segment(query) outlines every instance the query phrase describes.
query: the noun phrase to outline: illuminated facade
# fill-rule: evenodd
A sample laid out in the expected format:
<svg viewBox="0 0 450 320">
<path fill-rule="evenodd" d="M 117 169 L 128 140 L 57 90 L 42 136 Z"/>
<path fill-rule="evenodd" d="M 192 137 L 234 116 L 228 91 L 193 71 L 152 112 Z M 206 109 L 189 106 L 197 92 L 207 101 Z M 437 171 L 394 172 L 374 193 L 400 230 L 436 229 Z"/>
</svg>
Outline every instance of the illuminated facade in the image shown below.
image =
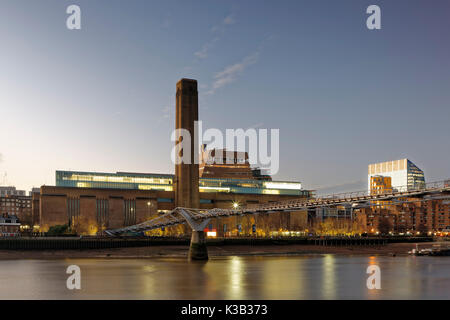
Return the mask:
<svg viewBox="0 0 450 320">
<path fill-rule="evenodd" d="M 414 234 L 418 232 L 441 232 L 447 228 L 450 228 L 450 201 L 441 199 L 433 200 L 425 200 L 418 198 L 406 203 L 392 203 L 388 206 L 376 206 L 358 209 L 354 212 L 356 218 L 364 228 L 364 232 L 375 233 L 378 229 L 379 222 L 383 218 L 388 218 L 391 227 L 391 231 L 395 233 Z"/>
<path fill-rule="evenodd" d="M 373 195 L 378 194 L 382 194 L 390 192 L 392 192 L 392 181 L 391 177 L 377 176 L 373 176 L 371 177 L 370 178 L 370 185 L 369 189 L 371 194 Z"/>
<path fill-rule="evenodd" d="M 394 191 L 413 190 L 421 189 L 425 187 L 425 181 L 424 172 L 408 159 L 397 160 L 373 164 L 368 165 L 368 189 L 370 194 L 372 191 L 371 178 L 381 176 L 383 177 L 391 177 L 391 185 Z"/>
<path fill-rule="evenodd" d="M 369 190 L 371 195 L 383 194 L 390 193 L 393 191 L 392 184 L 392 178 L 388 176 L 373 176 L 371 177 L 370 178 L 370 186 Z M 378 206 L 381 206 L 381 208 L 386 208 L 390 203 L 391 205 L 391 201 L 374 201 L 373 203 Z"/>
<path fill-rule="evenodd" d="M 69 171 L 56 171 L 56 186 L 42 186 L 40 192 L 33 195 L 33 215 L 34 227 L 45 233 L 51 226 L 69 224 L 77 233 L 94 235 L 106 229 L 118 228 L 144 222 L 176 207 L 175 192 L 173 182 L 174 176 L 169 174 L 113 173 L 79 172 Z M 312 192 L 308 190 L 304 190 L 299 182 L 271 181 L 251 179 L 199 178 L 199 208 L 203 209 L 222 208 L 227 209 L 296 198 L 311 198 Z M 273 223 L 267 224 L 266 221 L 278 221 L 276 215 L 271 218 L 258 219 L 258 228 L 264 225 L 264 230 L 269 230 Z M 226 225 L 231 229 L 234 223 L 232 218 Z M 175 229 L 181 234 L 187 230 Z"/>
<path fill-rule="evenodd" d="M 174 176 L 169 174 L 158 174 L 126 173 L 122 172 L 114 173 L 80 172 L 69 171 L 56 171 L 56 186 L 61 187 L 91 188 L 106 189 L 143 190 L 168 191 L 173 191 L 173 182 Z M 310 191 L 302 189 L 301 182 L 273 181 L 268 181 L 252 179 L 207 178 L 200 178 L 199 185 L 199 191 L 202 193 L 213 193 L 217 192 L 224 193 L 249 194 L 269 194 L 273 195 L 310 196 Z"/>
<path fill-rule="evenodd" d="M 219 208 L 228 209 L 292 199 L 309 198 L 313 195 L 310 190 L 303 190 L 300 182 L 274 181 L 268 176 L 263 176 L 259 170 L 251 170 L 246 152 L 232 152 L 231 162 L 223 167 L 218 160 L 216 150 L 202 154 L 203 164 L 202 169 L 193 161 L 175 165 L 175 175 L 161 174 L 129 173 L 125 172 L 109 173 L 62 171 L 56 171 L 56 186 L 42 186 L 39 194 L 33 195 L 33 220 L 36 228 L 45 233 L 51 226 L 68 224 L 76 233 L 95 235 L 107 229 L 113 229 L 137 224 L 159 216 L 159 214 L 181 207 L 208 209 Z M 217 234 L 239 233 L 251 230 L 252 234 L 262 229 L 266 230 L 273 229 L 278 232 L 287 225 L 297 228 L 304 225 L 305 213 L 289 214 L 261 215 L 241 220 L 240 216 L 213 222 Z M 186 130 L 192 134 L 194 130 L 195 122 L 198 118 L 198 102 L 197 81 L 190 79 L 182 79 L 177 83 L 176 106 L 176 128 Z M 181 226 L 175 227 L 175 234 L 186 234 L 189 230 Z M 190 150 L 195 150 L 195 144 L 192 140 Z M 226 157 L 230 154 L 225 153 L 225 162 L 230 162 Z"/>
<path fill-rule="evenodd" d="M 83 172 L 65 171 L 56 171 L 56 186 L 63 187 L 91 188 L 108 189 L 144 190 L 173 191 L 173 175 L 155 174 L 125 173 L 124 172 L 110 173 Z"/>
<path fill-rule="evenodd" d="M 391 229 L 391 232 L 402 234 L 414 234 L 440 232 L 446 228 L 450 223 L 449 203 L 445 200 L 426 200 L 418 198 L 406 203 L 395 203 L 391 201 L 375 201 L 372 207 L 359 209 L 356 215 L 366 227 L 366 232 L 373 233 L 378 231 L 378 226 L 381 218 L 388 218 Z M 410 191 L 425 188 L 425 180 L 423 171 L 408 159 L 404 159 L 394 161 L 372 164 L 368 166 L 369 192 L 373 194 L 385 193 L 391 191 Z"/>
</svg>

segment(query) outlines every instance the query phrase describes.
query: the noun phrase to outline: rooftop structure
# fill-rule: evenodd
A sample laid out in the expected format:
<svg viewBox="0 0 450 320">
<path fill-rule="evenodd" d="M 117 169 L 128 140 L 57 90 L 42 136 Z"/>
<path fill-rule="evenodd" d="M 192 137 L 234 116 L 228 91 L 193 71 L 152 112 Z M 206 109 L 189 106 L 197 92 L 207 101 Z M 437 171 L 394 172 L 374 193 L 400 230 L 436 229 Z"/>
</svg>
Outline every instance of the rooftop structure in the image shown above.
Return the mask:
<svg viewBox="0 0 450 320">
<path fill-rule="evenodd" d="M 12 186 L 0 186 L 0 197 L 11 196 L 24 196 L 26 195 L 26 191 L 22 190 L 17 190 L 16 187 Z"/>
<path fill-rule="evenodd" d="M 397 160 L 373 164 L 368 165 L 368 187 L 369 193 L 372 193 L 371 184 L 372 177 L 390 177 L 392 189 L 395 191 L 400 191 L 404 190 L 407 191 L 421 189 L 425 187 L 425 181 L 424 172 L 408 159 Z"/>
<path fill-rule="evenodd" d="M 217 149 L 207 150 L 205 145 L 203 145 L 200 156 L 200 162 L 199 169 L 200 177 L 205 178 L 219 178 L 254 179 L 272 181 L 271 177 L 262 173 L 260 169 L 256 168 L 251 168 L 249 161 L 249 157 L 247 152 L 230 151 L 225 149 Z"/>
<path fill-rule="evenodd" d="M 174 191 L 174 175 L 168 174 L 136 173 L 127 173 L 123 172 L 111 173 L 86 172 L 66 171 L 56 171 L 56 187 L 63 187 L 91 188 L 108 189 L 148 190 L 167 191 Z M 268 181 L 253 179 L 210 178 L 199 178 L 199 192 L 217 192 L 247 194 L 264 194 L 309 196 L 310 191 L 302 189 L 301 182 L 279 181 Z"/>
</svg>

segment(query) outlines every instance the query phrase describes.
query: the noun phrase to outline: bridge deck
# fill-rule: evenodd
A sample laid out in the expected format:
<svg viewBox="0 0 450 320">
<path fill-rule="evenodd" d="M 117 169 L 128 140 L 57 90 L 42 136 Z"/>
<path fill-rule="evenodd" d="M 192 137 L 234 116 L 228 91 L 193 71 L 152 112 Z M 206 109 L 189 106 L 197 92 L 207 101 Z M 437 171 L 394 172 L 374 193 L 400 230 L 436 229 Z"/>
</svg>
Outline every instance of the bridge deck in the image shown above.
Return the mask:
<svg viewBox="0 0 450 320">
<path fill-rule="evenodd" d="M 289 212 L 328 206 L 347 205 L 356 205 L 364 203 L 369 203 L 369 207 L 371 201 L 388 201 L 401 198 L 421 198 L 434 195 L 445 195 L 439 199 L 450 198 L 450 186 L 442 182 L 428 183 L 424 189 L 410 190 L 402 190 L 380 194 L 369 194 L 366 192 L 354 192 L 342 194 L 335 194 L 313 199 L 294 199 L 271 203 L 247 206 L 239 210 L 225 209 L 203 209 L 177 208 L 154 219 L 132 226 L 106 231 L 108 235 L 117 235 L 128 232 L 143 232 L 184 223 L 187 221 L 180 213 L 182 209 L 184 214 L 188 213 L 191 218 L 195 221 L 201 221 L 210 218 L 230 216 L 262 213 L 281 212 Z"/>
</svg>

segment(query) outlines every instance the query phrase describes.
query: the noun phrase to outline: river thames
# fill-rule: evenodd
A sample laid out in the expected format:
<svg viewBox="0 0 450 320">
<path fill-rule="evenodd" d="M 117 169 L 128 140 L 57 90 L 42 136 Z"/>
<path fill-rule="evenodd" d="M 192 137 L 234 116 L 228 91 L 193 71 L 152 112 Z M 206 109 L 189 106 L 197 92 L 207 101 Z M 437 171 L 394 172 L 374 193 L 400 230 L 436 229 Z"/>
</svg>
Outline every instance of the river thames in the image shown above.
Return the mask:
<svg viewBox="0 0 450 320">
<path fill-rule="evenodd" d="M 371 256 L 311 255 L 309 256 L 255 257 L 240 257 L 214 258 L 207 262 L 188 262 L 183 259 L 78 259 L 52 260 L 0 260 L 0 299 L 146 299 L 150 300 L 163 299 L 346 299 L 450 299 L 450 257 Z M 78 265 L 81 270 L 81 290 L 67 290 L 66 281 L 69 276 L 66 271 L 69 265 Z M 369 276 L 366 272 L 369 265 L 379 265 L 381 272 L 381 289 L 368 290 L 366 283 Z"/>
</svg>

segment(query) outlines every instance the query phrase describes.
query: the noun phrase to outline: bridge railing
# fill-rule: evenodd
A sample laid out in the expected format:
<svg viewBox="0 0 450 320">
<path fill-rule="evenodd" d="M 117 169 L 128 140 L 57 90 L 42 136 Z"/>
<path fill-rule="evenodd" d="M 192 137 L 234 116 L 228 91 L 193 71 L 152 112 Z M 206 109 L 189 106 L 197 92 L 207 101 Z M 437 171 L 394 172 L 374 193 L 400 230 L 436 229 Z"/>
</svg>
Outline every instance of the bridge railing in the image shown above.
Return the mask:
<svg viewBox="0 0 450 320">
<path fill-rule="evenodd" d="M 450 191 L 449 180 L 432 182 L 414 188 L 406 186 L 404 186 L 380 193 L 372 193 L 367 191 L 358 191 L 332 194 L 311 199 L 301 198 L 254 205 L 248 205 L 237 210 L 216 208 L 212 209 L 199 209 L 177 208 L 156 218 L 134 226 L 130 226 L 118 229 L 104 231 L 110 235 L 114 235 L 126 232 L 139 232 L 179 224 L 185 223 L 186 219 L 180 214 L 178 210 L 183 210 L 187 211 L 193 220 L 202 220 L 206 218 L 219 217 L 262 212 L 279 211 L 302 208 L 318 205 L 332 205 L 343 201 L 347 202 L 356 201 L 373 200 L 388 198 L 393 195 L 410 196 L 428 191 L 432 192 L 435 191 L 446 190 Z"/>
<path fill-rule="evenodd" d="M 404 193 L 409 193 L 420 192 L 428 190 L 437 190 L 442 189 L 449 188 L 449 180 L 444 180 L 442 181 L 432 182 L 421 185 L 415 186 L 416 187 L 406 185 L 393 188 L 389 190 L 378 192 L 374 191 L 370 192 L 367 190 L 356 191 L 339 193 L 335 193 L 316 197 L 316 199 L 342 199 L 362 197 L 369 196 L 385 196 L 393 194 Z"/>
<path fill-rule="evenodd" d="M 449 188 L 449 180 L 445 180 L 428 183 L 414 187 L 408 186 L 402 186 L 381 192 L 370 192 L 367 190 L 356 191 L 330 194 L 316 197 L 312 199 L 301 198 L 297 199 L 285 200 L 270 203 L 249 205 L 242 209 L 249 212 L 260 210 L 268 210 L 273 209 L 275 210 L 296 207 L 304 205 L 331 202 L 338 202 L 342 200 L 360 200 L 365 198 L 370 199 L 376 199 L 401 194 L 409 195 L 420 192 L 438 190 Z"/>
</svg>

